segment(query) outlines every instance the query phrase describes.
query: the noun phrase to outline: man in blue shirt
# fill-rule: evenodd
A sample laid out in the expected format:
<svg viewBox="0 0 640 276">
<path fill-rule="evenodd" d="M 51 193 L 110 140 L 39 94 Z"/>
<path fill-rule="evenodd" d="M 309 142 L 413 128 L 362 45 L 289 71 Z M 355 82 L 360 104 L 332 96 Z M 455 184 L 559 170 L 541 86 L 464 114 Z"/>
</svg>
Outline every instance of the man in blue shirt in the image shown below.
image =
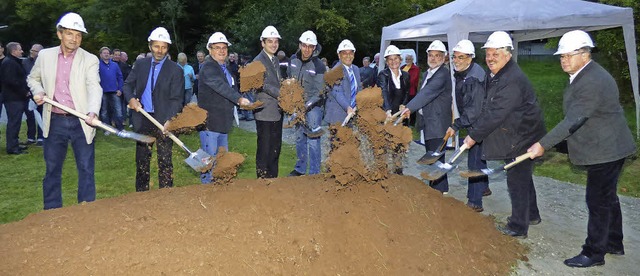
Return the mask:
<svg viewBox="0 0 640 276">
<path fill-rule="evenodd" d="M 102 47 L 100 50 L 100 57 L 101 61 L 99 65 L 100 84 L 103 90 L 102 103 L 100 114 L 100 120 L 105 123 L 111 125 L 112 119 L 117 129 L 122 131 L 123 127 L 122 105 L 120 98 L 122 94 L 123 80 L 123 76 L 119 65 L 111 59 L 111 50 L 107 47 Z M 104 135 L 108 135 L 107 131 Z"/>
</svg>

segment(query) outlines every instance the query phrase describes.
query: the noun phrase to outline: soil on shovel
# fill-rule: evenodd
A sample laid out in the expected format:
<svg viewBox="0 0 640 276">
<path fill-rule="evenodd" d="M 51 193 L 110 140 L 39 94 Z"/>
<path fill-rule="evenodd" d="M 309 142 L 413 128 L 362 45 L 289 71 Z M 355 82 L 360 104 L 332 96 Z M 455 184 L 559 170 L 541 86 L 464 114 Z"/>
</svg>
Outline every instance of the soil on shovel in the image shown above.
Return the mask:
<svg viewBox="0 0 640 276">
<path fill-rule="evenodd" d="M 169 132 L 176 133 L 181 133 L 188 132 L 192 130 L 205 123 L 207 116 L 207 111 L 201 108 L 195 103 L 190 103 L 183 107 L 182 111 L 172 118 L 169 121 L 165 129 Z"/>
<path fill-rule="evenodd" d="M 507 275 L 518 259 L 525 260 L 526 249 L 514 239 L 503 235 L 494 228 L 494 223 L 490 218 L 477 214 L 455 199 L 443 196 L 414 177 L 392 175 L 382 182 L 387 189 L 364 182 L 355 183 L 347 189 L 337 190 L 335 181 L 319 176 L 309 176 L 263 180 L 235 180 L 227 185 L 196 185 L 137 193 L 33 214 L 21 221 L 0 225 L 0 242 L 3 248 L 0 252 L 0 275 L 175 275 L 179 274 L 214 275 Z"/>
<path fill-rule="evenodd" d="M 258 100 L 258 101 L 252 103 L 248 105 L 240 105 L 240 109 L 247 110 L 251 111 L 252 110 L 258 109 L 263 107 L 264 103 L 263 102 Z"/>
<path fill-rule="evenodd" d="M 264 82 L 264 76 L 266 69 L 262 63 L 258 61 L 254 61 L 239 69 L 240 79 L 240 92 L 247 92 L 253 89 L 258 89 L 262 87 Z"/>
</svg>

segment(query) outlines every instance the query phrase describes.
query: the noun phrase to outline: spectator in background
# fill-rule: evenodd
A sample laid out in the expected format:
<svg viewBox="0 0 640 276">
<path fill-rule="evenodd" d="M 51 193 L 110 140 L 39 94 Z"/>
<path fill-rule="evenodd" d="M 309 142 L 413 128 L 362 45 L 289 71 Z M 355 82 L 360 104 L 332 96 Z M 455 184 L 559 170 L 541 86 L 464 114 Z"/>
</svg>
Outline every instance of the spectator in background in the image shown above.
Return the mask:
<svg viewBox="0 0 640 276">
<path fill-rule="evenodd" d="M 120 68 L 123 75 L 123 79 L 125 82 L 127 78 L 132 69 L 132 66 L 128 64 L 128 56 L 126 52 L 122 51 L 120 53 L 120 60 L 118 63 Z M 130 127 L 132 126 L 131 121 L 131 113 L 132 111 L 128 108 L 126 106 L 127 104 L 123 93 L 120 97 L 122 104 L 123 118 L 127 119 Z"/>
<path fill-rule="evenodd" d="M 188 104 L 188 103 L 192 102 L 193 94 L 193 85 L 195 78 L 195 74 L 194 70 L 192 66 L 188 64 L 186 54 L 182 52 L 178 54 L 177 61 L 178 65 L 183 69 L 184 79 L 185 79 L 184 98 L 184 105 Z"/>
<path fill-rule="evenodd" d="M 112 55 L 111 59 L 115 62 L 118 63 L 120 62 L 121 50 L 116 48 L 112 50 Z"/>
<path fill-rule="evenodd" d="M 22 118 L 30 92 L 26 82 L 26 74 L 20 59 L 23 54 L 22 46 L 16 42 L 11 42 L 7 44 L 6 49 L 9 55 L 4 59 L 0 65 L 0 74 L 2 77 L 0 81 L 3 93 L 7 116 L 6 141 L 6 152 L 9 154 L 24 154 L 26 147 L 19 145 L 19 135 L 21 126 Z"/>
<path fill-rule="evenodd" d="M 25 111 L 27 126 L 27 144 L 34 144 L 37 146 L 42 146 L 44 141 L 42 129 L 40 125 L 36 123 L 36 119 L 35 116 L 42 116 L 42 105 L 35 105 L 37 106 L 35 110 L 40 114 L 36 115 L 34 111 L 28 108 L 31 103 L 32 106 L 36 102 L 30 102 L 33 100 L 30 99 L 25 102 Z M 43 48 L 43 46 L 39 44 L 33 44 L 30 50 L 30 53 L 28 57 L 22 60 L 22 65 L 27 75 L 29 74 L 34 65 L 39 53 Z"/>
<path fill-rule="evenodd" d="M 281 75 L 283 79 L 287 79 L 289 77 L 287 74 L 289 64 L 291 60 L 292 59 L 287 58 L 287 57 L 284 51 L 280 50 L 277 55 L 279 63 Z"/>
<path fill-rule="evenodd" d="M 0 44 L 0 65 L 6 57 L 4 53 L 5 51 L 5 49 L 1 41 Z M 1 85 L 0 86 L 0 114 L 2 114 L 3 104 L 4 103 Z M 2 76 L 1 72 L 0 75 L 0 81 L 2 77 Z"/>
<path fill-rule="evenodd" d="M 115 127 L 119 130 L 123 129 L 123 115 L 121 100 L 123 82 L 124 82 L 122 73 L 119 66 L 111 58 L 111 50 L 107 47 L 102 47 L 100 50 L 100 61 L 99 65 L 100 83 L 103 91 L 102 100 L 102 106 L 100 112 L 100 118 L 103 123 L 111 125 L 112 119 L 115 124 Z M 104 134 L 109 135 L 110 133 L 105 131 Z"/>
<path fill-rule="evenodd" d="M 239 72 L 238 57 L 237 53 L 230 53 L 228 59 L 228 63 L 227 68 L 228 66 L 229 71 L 233 78 L 235 83 L 239 83 Z"/>
<path fill-rule="evenodd" d="M 370 68 L 370 58 L 368 57 L 364 57 L 362 63 L 363 61 L 363 65 L 360 69 L 360 77 L 362 81 L 362 88 L 366 88 L 374 86 L 376 83 L 376 77 L 377 73 L 374 68 Z"/>
<path fill-rule="evenodd" d="M 194 101 L 197 102 L 197 96 L 199 92 L 198 90 L 199 82 L 199 74 L 200 70 L 204 64 L 205 60 L 205 55 L 203 51 L 197 51 L 196 55 L 196 59 L 197 61 L 192 67 L 194 70 L 195 76 L 195 80 L 193 86 Z"/>
<path fill-rule="evenodd" d="M 328 60 L 324 57 L 322 58 L 321 59 L 322 62 L 325 66 L 326 71 L 329 71 L 330 69 L 328 65 Z"/>
<path fill-rule="evenodd" d="M 408 72 L 410 77 L 409 96 L 409 101 L 411 101 L 415 96 L 417 92 L 417 86 L 419 85 L 420 73 L 420 69 L 414 62 L 414 55 L 406 55 L 405 60 L 406 64 L 401 67 L 401 70 Z M 415 116 L 412 116 L 409 120 L 409 125 L 413 126 L 415 123 Z"/>
</svg>

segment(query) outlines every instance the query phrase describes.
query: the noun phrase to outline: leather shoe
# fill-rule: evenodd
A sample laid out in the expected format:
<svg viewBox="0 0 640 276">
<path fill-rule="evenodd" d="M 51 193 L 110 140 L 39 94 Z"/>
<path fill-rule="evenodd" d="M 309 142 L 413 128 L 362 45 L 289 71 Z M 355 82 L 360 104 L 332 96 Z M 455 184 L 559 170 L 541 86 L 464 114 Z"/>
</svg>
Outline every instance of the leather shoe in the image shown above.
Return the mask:
<svg viewBox="0 0 640 276">
<path fill-rule="evenodd" d="M 512 237 L 520 239 L 524 239 L 527 238 L 527 234 L 525 233 L 519 233 L 510 229 L 506 226 L 497 226 L 497 230 L 498 230 L 504 234 Z"/>
<path fill-rule="evenodd" d="M 21 150 L 6 152 L 10 155 L 16 155 L 27 154 L 28 152 L 24 150 L 20 149 Z"/>
<path fill-rule="evenodd" d="M 483 196 L 488 196 L 492 195 L 492 191 L 488 188 L 485 190 L 484 189 L 482 196 L 485 197 Z"/>
<path fill-rule="evenodd" d="M 469 202 L 465 204 L 467 205 L 466 206 L 472 209 L 473 211 L 478 212 L 483 212 L 483 207 L 473 204 Z"/>
<path fill-rule="evenodd" d="M 305 174 L 301 173 L 294 169 L 295 170 L 292 170 L 288 176 L 301 176 Z"/>
<path fill-rule="evenodd" d="M 621 249 L 608 248 L 606 252 L 608 254 L 616 255 L 620 256 L 625 255 L 625 252 L 623 248 Z"/>
<path fill-rule="evenodd" d="M 585 256 L 587 255 L 580 254 L 572 258 L 564 260 L 564 264 L 570 267 L 588 267 L 604 265 L 605 263 L 604 259 L 599 260 L 592 258 Z"/>
</svg>

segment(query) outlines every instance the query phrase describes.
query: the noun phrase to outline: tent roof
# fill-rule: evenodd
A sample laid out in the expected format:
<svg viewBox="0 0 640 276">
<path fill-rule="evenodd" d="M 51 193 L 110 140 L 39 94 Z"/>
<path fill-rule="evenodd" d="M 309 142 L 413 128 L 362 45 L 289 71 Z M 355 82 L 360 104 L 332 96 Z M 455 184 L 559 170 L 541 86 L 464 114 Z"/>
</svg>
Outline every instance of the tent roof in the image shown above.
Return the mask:
<svg viewBox="0 0 640 276">
<path fill-rule="evenodd" d="M 515 40 L 522 41 L 560 36 L 570 30 L 579 29 L 590 31 L 615 27 L 628 23 L 633 24 L 632 9 L 612 6 L 578 0 L 458 0 L 443 6 L 383 28 L 383 40 L 421 41 L 438 39 L 446 41 L 448 32 L 463 30 L 469 33 L 469 39 L 476 42 L 484 42 L 490 33 L 496 30 L 510 31 Z"/>
</svg>

